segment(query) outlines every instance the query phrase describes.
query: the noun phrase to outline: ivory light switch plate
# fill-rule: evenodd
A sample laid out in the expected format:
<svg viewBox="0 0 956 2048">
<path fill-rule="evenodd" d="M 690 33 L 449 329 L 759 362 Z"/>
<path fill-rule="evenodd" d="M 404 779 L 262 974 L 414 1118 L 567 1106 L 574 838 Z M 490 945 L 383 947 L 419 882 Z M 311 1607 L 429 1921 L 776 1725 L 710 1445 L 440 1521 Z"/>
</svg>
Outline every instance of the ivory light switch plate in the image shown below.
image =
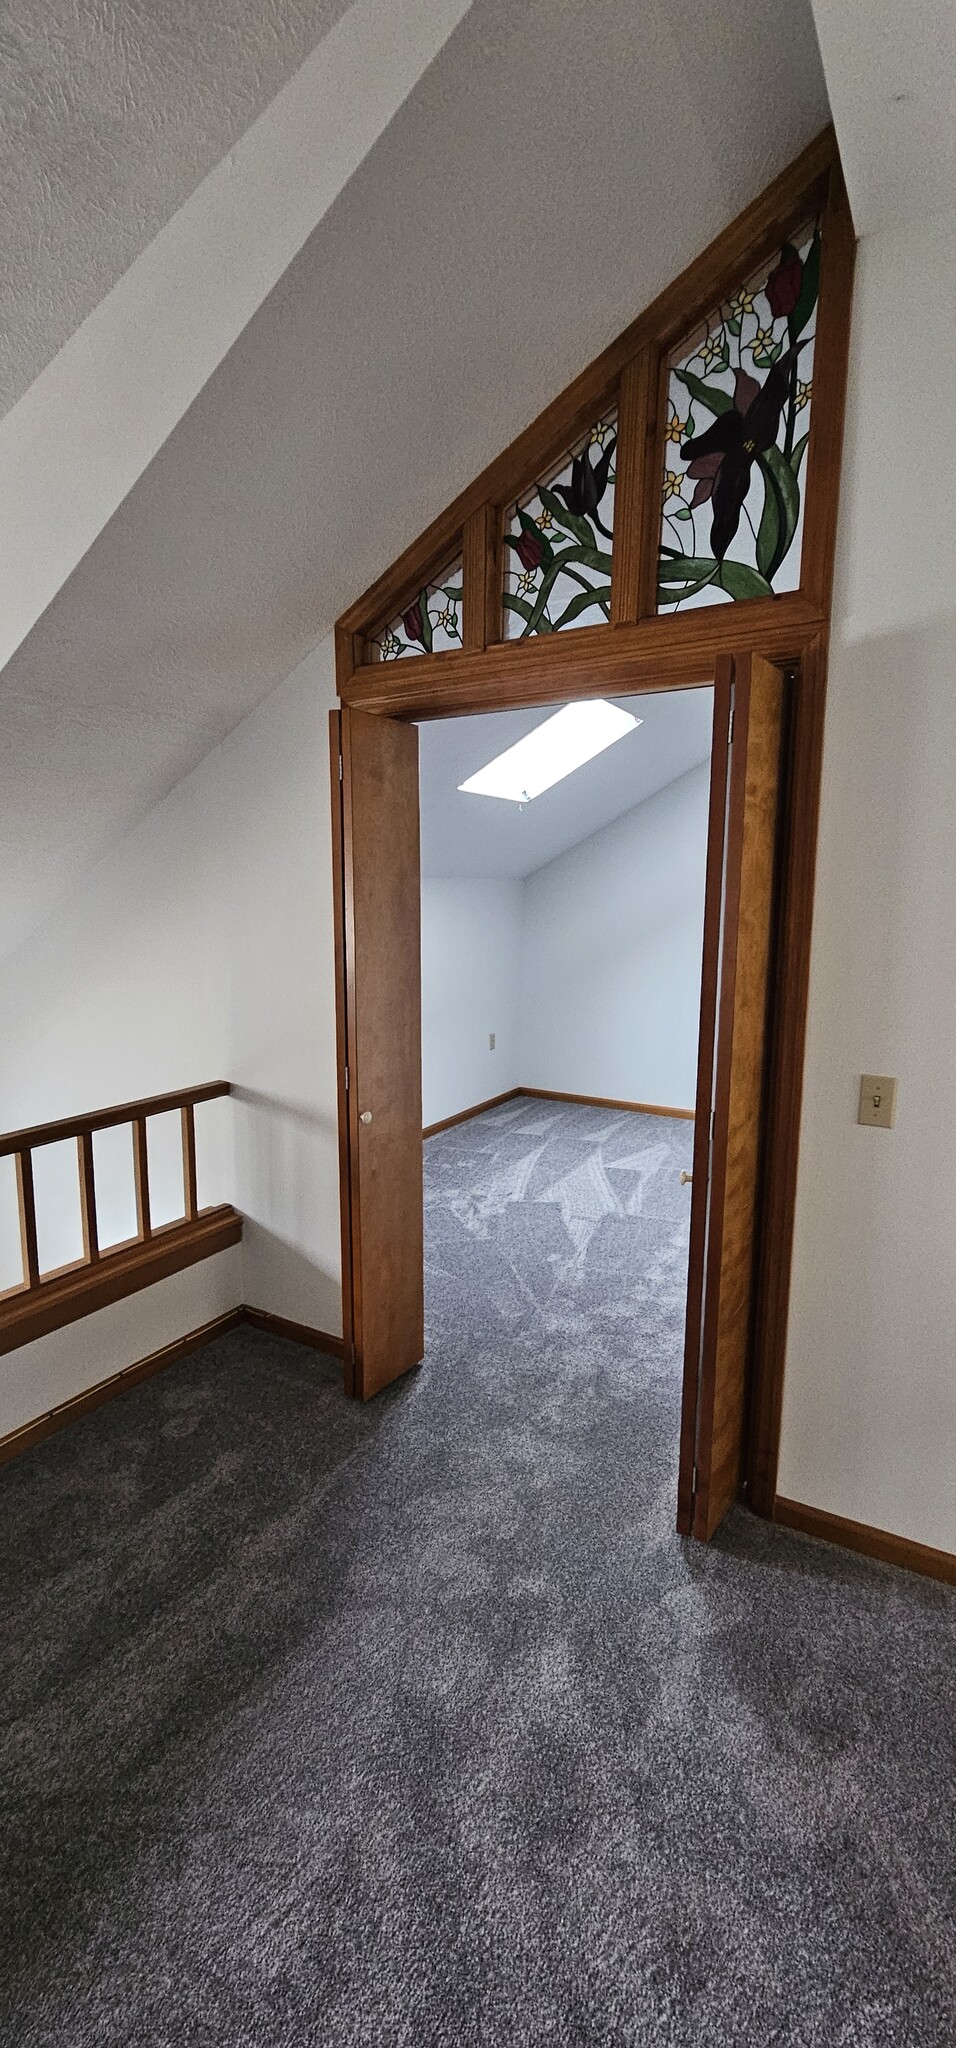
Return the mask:
<svg viewBox="0 0 956 2048">
<path fill-rule="evenodd" d="M 859 1124 L 884 1128 L 893 1128 L 895 1123 L 896 1097 L 896 1077 L 864 1074 L 861 1078 L 858 1117 Z"/>
</svg>

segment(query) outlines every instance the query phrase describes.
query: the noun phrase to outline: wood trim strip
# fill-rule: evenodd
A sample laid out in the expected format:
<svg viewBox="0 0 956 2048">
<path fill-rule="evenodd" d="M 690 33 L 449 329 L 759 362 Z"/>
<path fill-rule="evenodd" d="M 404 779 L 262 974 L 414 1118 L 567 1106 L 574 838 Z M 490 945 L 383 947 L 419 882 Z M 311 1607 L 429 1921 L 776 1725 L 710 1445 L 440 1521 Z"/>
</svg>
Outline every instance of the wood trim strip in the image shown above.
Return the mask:
<svg viewBox="0 0 956 2048">
<path fill-rule="evenodd" d="M 426 1139 L 468 1121 L 529 1091 L 515 1087 L 473 1106 L 423 1128 L 422 1137 Z"/>
<path fill-rule="evenodd" d="M 231 1082 L 219 1080 L 210 1083 L 79 1115 L 0 1136 L 0 1157 L 39 1146 L 77 1137 L 84 1133 L 116 1126 L 227 1095 L 232 1092 Z"/>
<path fill-rule="evenodd" d="M 622 1099 L 597 1097 L 589 1095 L 531 1087 L 523 1087 L 513 1092 L 531 1098 L 557 1101 L 642 1114 L 668 1117 L 693 1121 L 696 1113 L 694 1109 L 680 1108 Z"/>
<path fill-rule="evenodd" d="M 344 1375 L 346 1395 L 354 1395 L 354 1347 L 353 1294 L 351 1130 L 349 1092 L 348 983 L 345 882 L 345 810 L 343 721 L 341 711 L 330 711 L 330 773 L 331 779 L 333 916 L 340 1222 Z"/>
<path fill-rule="evenodd" d="M 640 687 L 657 691 L 712 682 L 716 658 L 747 648 L 782 665 L 793 662 L 826 623 L 821 613 L 798 592 L 740 604 L 706 607 L 624 623 L 499 643 L 483 651 L 454 651 L 434 656 L 407 656 L 396 662 L 368 664 L 339 685 L 343 703 L 352 708 L 414 720 L 452 716 L 558 701 L 567 696 L 621 695 Z"/>
<path fill-rule="evenodd" d="M 931 1547 L 883 1530 L 778 1495 L 774 1500 L 772 1518 L 779 1525 L 910 1571 L 956 1586 L 956 1554 Z"/>
<path fill-rule="evenodd" d="M 242 1216 L 229 1205 L 204 1211 L 194 1222 L 176 1223 L 129 1248 L 103 1254 L 97 1264 L 72 1267 L 58 1277 L 42 1281 L 37 1288 L 8 1296 L 0 1304 L 0 1355 L 8 1353 L 227 1248 L 242 1238 Z"/>
<path fill-rule="evenodd" d="M 619 391 L 617 457 L 612 564 L 611 625 L 635 624 L 640 616 L 642 564 L 645 552 L 646 526 L 651 502 L 645 491 L 647 437 L 653 434 L 654 417 L 653 402 L 656 391 L 657 355 L 650 345 L 645 345 L 624 368 Z"/>
<path fill-rule="evenodd" d="M 821 265 L 813 371 L 813 393 L 804 487 L 808 517 L 801 558 L 801 587 L 828 621 L 831 605 L 842 458 L 856 240 L 840 163 L 836 156 L 831 171 L 821 227 Z"/>
<path fill-rule="evenodd" d="M 242 1310 L 231 1310 L 69 1399 L 19 1429 L 0 1438 L 0 1464 L 6 1463 L 35 1444 L 58 1432 L 83 1415 L 111 1400 L 138 1382 L 166 1368 L 238 1324 L 242 1318 Z"/>
<path fill-rule="evenodd" d="M 406 593 L 422 587 L 450 556 L 473 513 L 484 504 L 504 507 L 585 429 L 614 396 L 626 367 L 646 343 L 667 350 L 711 311 L 747 267 L 757 267 L 776 244 L 824 204 L 838 156 L 835 135 L 830 126 L 626 328 L 622 334 L 518 436 L 339 619 L 336 640 L 339 695 L 356 663 L 355 636 L 370 630 L 391 609 L 397 612 Z"/>
<path fill-rule="evenodd" d="M 794 1234 L 825 717 L 828 635 L 819 634 L 807 651 L 791 689 L 789 758 L 780 800 L 787 833 L 781 849 L 780 892 L 769 1035 L 771 1052 L 767 1086 L 767 1119 L 755 1293 L 750 1429 L 746 1461 L 748 1503 L 757 1514 L 771 1516 L 776 1490 Z"/>
<path fill-rule="evenodd" d="M 343 1338 L 321 1330 L 245 1304 L 238 1310 L 238 1318 L 254 1327 L 340 1359 L 345 1356 L 345 1346 Z"/>
<path fill-rule="evenodd" d="M 733 660 L 726 655 L 717 666 L 715 677 L 702 954 L 695 1135 L 693 1164 L 694 1186 L 691 1209 L 679 1455 L 677 1533 L 689 1536 L 693 1525 L 702 1324 L 709 1195 L 709 1163 L 719 988 L 719 968 L 723 914 L 723 871 L 726 834 L 730 712 L 733 699 Z"/>
<path fill-rule="evenodd" d="M 474 512 L 465 524 L 462 546 L 463 586 L 462 621 L 462 647 L 469 651 L 480 651 L 501 636 L 501 593 L 497 586 L 497 569 L 500 561 L 499 520 L 496 508 L 486 502 Z"/>
</svg>

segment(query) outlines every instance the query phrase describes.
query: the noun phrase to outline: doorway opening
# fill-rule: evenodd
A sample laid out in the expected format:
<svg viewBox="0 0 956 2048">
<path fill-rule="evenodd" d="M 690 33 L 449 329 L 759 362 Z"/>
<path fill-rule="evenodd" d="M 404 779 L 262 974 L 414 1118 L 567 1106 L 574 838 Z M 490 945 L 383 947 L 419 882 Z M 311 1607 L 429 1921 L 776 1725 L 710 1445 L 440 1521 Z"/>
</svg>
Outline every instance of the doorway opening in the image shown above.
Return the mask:
<svg viewBox="0 0 956 2048">
<path fill-rule="evenodd" d="M 772 1513 L 779 1414 L 786 1266 L 790 1241 L 806 960 L 797 939 L 815 818 L 803 795 L 805 768 L 819 744 L 823 672 L 811 659 L 801 673 L 747 653 L 718 657 L 713 670 L 695 1102 L 650 1102 L 621 1116 L 693 1107 L 693 1147 L 681 1188 L 691 1192 L 678 1488 L 678 1529 L 707 1538 L 743 1484 L 758 1512 Z M 449 1117 L 423 1118 L 419 738 L 415 719 L 447 708 L 435 703 L 409 706 L 403 718 L 348 707 L 332 718 L 337 916 L 341 1166 L 347 1391 L 367 1399 L 421 1360 L 425 1350 L 422 1130 Z M 647 1099 L 583 1088 L 579 1080 L 526 1099 L 539 1103 L 570 1094 L 582 1112 Z M 517 711 L 538 730 L 555 711 L 542 692 L 531 708 L 509 704 L 504 679 L 490 693 L 489 709 Z M 609 709 L 665 701 L 672 693 L 639 678 Z M 582 671 L 565 703 L 596 705 L 601 688 Z M 698 699 L 707 677 L 696 670 L 673 684 L 674 693 Z"/>
<path fill-rule="evenodd" d="M 464 1343 L 473 1372 L 540 1374 L 542 1396 L 642 1405 L 643 1488 L 664 1484 L 676 1470 L 686 1309 L 714 692 L 703 687 L 427 722 L 420 726 L 421 920 L 426 1335 L 436 1370 L 462 1368 Z"/>
</svg>

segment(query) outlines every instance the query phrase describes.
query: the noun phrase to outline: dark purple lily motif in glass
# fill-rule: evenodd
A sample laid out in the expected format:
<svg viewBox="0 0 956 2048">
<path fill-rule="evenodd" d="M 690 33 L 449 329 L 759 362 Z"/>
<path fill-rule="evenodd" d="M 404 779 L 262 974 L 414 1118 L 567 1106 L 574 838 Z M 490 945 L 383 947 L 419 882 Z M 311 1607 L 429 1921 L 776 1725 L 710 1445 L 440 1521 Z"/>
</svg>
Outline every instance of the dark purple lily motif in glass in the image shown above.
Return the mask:
<svg viewBox="0 0 956 2048">
<path fill-rule="evenodd" d="M 403 616 L 402 623 L 406 636 L 410 643 L 419 643 L 423 648 L 427 648 L 428 642 L 424 627 L 423 602 L 420 600 L 415 602 Z"/>
<path fill-rule="evenodd" d="M 753 463 L 775 443 L 798 351 L 792 346 L 770 369 L 762 385 L 742 367 L 736 370 L 734 403 L 721 413 L 706 431 L 681 445 L 681 456 L 689 462 L 688 475 L 697 481 L 692 506 L 711 500 L 714 508 L 710 542 L 716 562 L 722 563 L 737 532 L 742 510 L 749 490 Z"/>
<path fill-rule="evenodd" d="M 616 436 L 612 436 L 593 465 L 590 459 L 590 445 L 586 447 L 573 459 L 570 485 L 552 485 L 553 494 L 562 500 L 572 515 L 591 519 L 600 532 L 612 540 L 612 534 L 597 515 L 607 488 L 611 463 L 616 447 Z"/>
</svg>

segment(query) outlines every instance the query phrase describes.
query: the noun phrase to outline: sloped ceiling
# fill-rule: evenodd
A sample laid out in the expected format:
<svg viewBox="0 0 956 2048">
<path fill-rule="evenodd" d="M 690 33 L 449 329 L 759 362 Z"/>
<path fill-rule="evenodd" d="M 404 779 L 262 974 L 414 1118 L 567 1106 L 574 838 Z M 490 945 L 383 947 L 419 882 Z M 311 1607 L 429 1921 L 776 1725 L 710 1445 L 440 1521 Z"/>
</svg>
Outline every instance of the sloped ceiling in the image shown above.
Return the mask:
<svg viewBox="0 0 956 2048">
<path fill-rule="evenodd" d="M 140 252 L 262 110 L 349 5 L 349 0 L 185 0 L 66 0 L 5 0 L 2 31 L 3 85 L 0 133 L 0 414 L 5 413 Z"/>
<path fill-rule="evenodd" d="M 86 862 L 148 810 L 327 633 L 336 615 L 414 535 L 824 124 L 829 115 L 808 0 L 655 0 L 636 10 L 632 0 L 478 0 L 263 306 L 0 677 L 0 951 L 36 923 Z"/>
<path fill-rule="evenodd" d="M 860 236 L 944 214 L 952 215 L 956 201 L 956 6 L 949 0 L 834 0 L 813 0 L 813 9 L 828 82 L 854 223 Z"/>
<path fill-rule="evenodd" d="M 461 791 L 459 784 L 553 715 L 541 708 L 430 722 L 419 728 L 422 875 L 440 877 L 523 878 L 598 831 L 710 757 L 713 719 L 713 689 L 705 687 L 611 700 L 641 720 L 629 733 L 526 805 Z"/>
</svg>

